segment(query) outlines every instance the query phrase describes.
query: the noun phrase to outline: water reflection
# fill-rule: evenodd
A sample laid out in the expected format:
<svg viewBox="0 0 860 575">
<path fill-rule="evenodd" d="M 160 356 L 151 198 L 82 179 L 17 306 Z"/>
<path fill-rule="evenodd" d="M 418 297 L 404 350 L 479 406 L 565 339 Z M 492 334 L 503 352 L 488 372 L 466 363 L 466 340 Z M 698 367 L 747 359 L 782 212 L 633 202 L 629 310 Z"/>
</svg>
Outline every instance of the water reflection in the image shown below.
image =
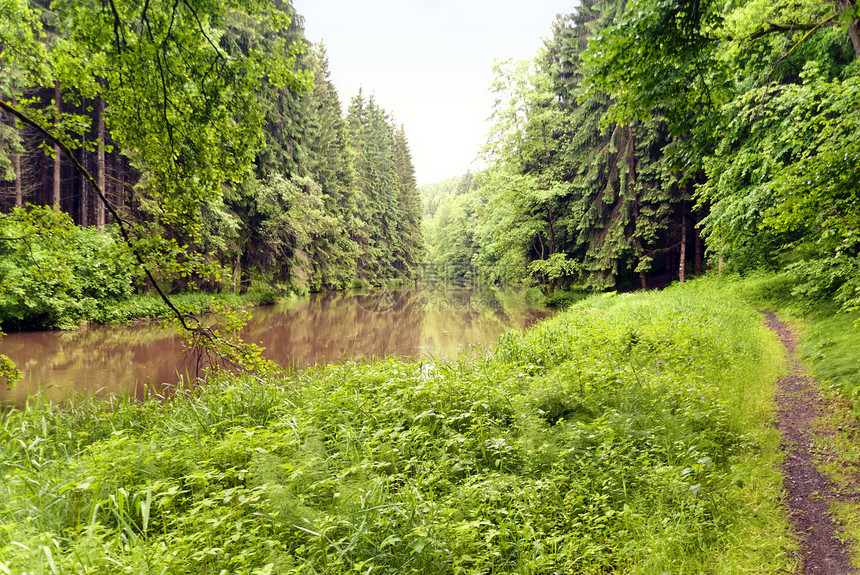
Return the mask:
<svg viewBox="0 0 860 575">
<path fill-rule="evenodd" d="M 453 288 L 438 288 L 434 290 L 393 290 L 363 294 L 347 293 L 318 294 L 268 307 L 253 309 L 254 317 L 243 334 L 247 341 L 259 343 L 266 348 L 265 355 L 281 364 L 299 367 L 347 359 L 362 359 L 395 355 L 404 358 L 451 358 L 471 349 L 493 343 L 506 328 L 521 329 L 546 316 L 547 312 L 529 305 L 517 296 L 489 291 L 476 292 Z M 88 394 L 127 391 L 138 396 L 142 394 L 146 383 L 176 383 L 185 368 L 179 357 L 181 346 L 173 328 L 163 329 L 156 323 L 134 326 L 112 327 L 97 326 L 73 332 L 37 332 L 8 334 L 1 342 L 2 352 L 14 360 L 26 375 L 12 391 L 0 390 L 0 400 L 22 401 L 42 387 L 51 399 L 60 400 L 73 391 Z"/>
</svg>

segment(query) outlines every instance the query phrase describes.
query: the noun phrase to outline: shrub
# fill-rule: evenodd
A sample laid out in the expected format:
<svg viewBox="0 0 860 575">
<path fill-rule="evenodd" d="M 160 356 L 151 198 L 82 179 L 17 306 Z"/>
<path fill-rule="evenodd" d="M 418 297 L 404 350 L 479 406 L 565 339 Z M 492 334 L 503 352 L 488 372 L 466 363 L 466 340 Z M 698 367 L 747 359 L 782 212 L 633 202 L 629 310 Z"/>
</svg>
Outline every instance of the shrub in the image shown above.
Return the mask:
<svg viewBox="0 0 860 575">
<path fill-rule="evenodd" d="M 0 326 L 16 329 L 37 327 L 60 328 L 74 327 L 87 318 L 100 323 L 110 316 L 110 308 L 131 294 L 135 273 L 130 254 L 111 233 L 76 227 L 68 215 L 49 208 L 30 206 L 16 209 L 8 215 L 0 217 L 0 235 L 18 240 L 0 242 Z"/>
</svg>

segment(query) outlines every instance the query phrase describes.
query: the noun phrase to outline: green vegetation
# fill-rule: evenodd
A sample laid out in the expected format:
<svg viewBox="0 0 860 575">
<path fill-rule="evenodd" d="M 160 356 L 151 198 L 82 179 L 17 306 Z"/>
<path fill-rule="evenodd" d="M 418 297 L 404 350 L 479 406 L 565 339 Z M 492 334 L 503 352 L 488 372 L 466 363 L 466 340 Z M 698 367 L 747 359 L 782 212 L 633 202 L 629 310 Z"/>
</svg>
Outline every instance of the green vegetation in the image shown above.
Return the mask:
<svg viewBox="0 0 860 575">
<path fill-rule="evenodd" d="M 22 238 L 19 242 L 0 242 L 0 325 L 17 329 L 35 326 L 75 328 L 82 320 L 107 321 L 116 305 L 130 296 L 135 275 L 132 260 L 124 250 L 119 249 L 115 236 L 77 227 L 67 215 L 48 208 L 34 208 L 29 211 L 18 208 L 0 220 L 0 235 L 9 238 Z"/>
<path fill-rule="evenodd" d="M 758 0 L 722 3 L 693 0 L 583 0 L 571 14 L 558 15 L 551 36 L 533 61 L 496 63 L 494 123 L 486 149 L 489 169 L 423 189 L 429 259 L 451 274 L 480 273 L 487 281 L 540 286 L 547 296 L 557 289 L 622 290 L 659 287 L 705 273 L 707 267 L 744 273 L 755 270 L 786 271 L 785 279 L 804 300 L 837 301 L 845 311 L 860 304 L 860 229 L 856 185 L 860 177 L 860 148 L 855 133 L 860 121 L 860 39 L 857 3 L 853 0 L 825 3 L 803 0 L 775 4 Z"/>
<path fill-rule="evenodd" d="M 146 318 L 171 318 L 173 313 L 157 294 L 135 294 L 134 285 L 147 286 L 146 281 L 134 264 L 122 241 L 111 234 L 76 226 L 68 215 L 48 208 L 16 209 L 0 222 L 0 236 L 23 238 L 20 242 L 0 242 L 0 277 L 4 278 L 0 290 L 0 324 L 10 329 L 47 328 L 71 329 L 84 322 L 101 323 L 117 323 Z M 208 313 L 217 307 L 232 309 L 270 303 L 289 294 L 288 287 L 259 282 L 244 293 L 233 293 L 224 285 L 223 293 L 189 292 L 172 295 L 172 302 L 186 314 Z"/>
<path fill-rule="evenodd" d="M 801 353 L 803 361 L 813 372 L 817 380 L 826 387 L 837 390 L 852 402 L 857 415 L 860 411 L 860 340 L 856 331 L 860 323 L 860 313 L 840 311 L 839 306 L 820 292 L 807 293 L 804 283 L 800 282 L 789 272 L 756 272 L 743 277 L 735 275 L 724 278 L 704 278 L 697 282 L 698 289 L 730 294 L 743 300 L 758 309 L 768 309 L 796 319 L 802 332 L 801 342 Z"/>
<path fill-rule="evenodd" d="M 832 303 L 808 315 L 801 345 L 804 363 L 809 366 L 822 388 L 821 393 L 834 409 L 826 409 L 817 425 L 822 431 L 817 435 L 814 447 L 819 455 L 817 466 L 833 485 L 836 492 L 843 493 L 852 489 L 860 469 L 860 374 L 860 343 L 857 336 L 857 326 L 860 321 L 860 313 L 847 314 L 835 313 Z M 840 523 L 839 535 L 851 543 L 854 565 L 858 566 L 860 557 L 860 503 L 847 498 L 833 503 L 831 511 Z"/>
<path fill-rule="evenodd" d="M 569 310 L 524 334 L 508 332 L 487 355 L 473 361 L 348 363 L 284 375 L 234 338 L 242 322 L 230 316 L 221 332 L 192 329 L 202 354 L 233 346 L 233 364 L 246 373 L 143 401 L 75 399 L 60 408 L 34 397 L 24 409 L 1 414 L 0 572 L 173 573 L 778 573 L 796 568 L 795 545 L 780 502 L 779 452 L 770 399 L 782 352 L 749 303 L 808 318 L 804 356 L 822 381 L 860 403 L 857 328 L 860 299 L 860 138 L 860 39 L 857 0 L 717 3 L 694 0 L 583 0 L 572 15 L 560 16 L 536 60 L 496 64 L 494 123 L 486 149 L 489 169 L 423 189 L 425 230 L 406 135 L 378 103 L 359 92 L 344 111 L 329 78 L 325 49 L 305 42 L 301 20 L 287 0 L 259 0 L 85 3 L 62 0 L 0 0 L 0 176 L 4 181 L 0 217 L 0 326 L 62 326 L 162 314 L 174 304 L 129 296 L 148 290 L 247 293 L 246 297 L 191 294 L 173 310 L 176 316 L 299 292 L 410 279 L 425 249 L 440 278 L 521 287 Z M 658 287 L 705 273 L 707 265 L 747 277 L 724 283 L 711 278 L 656 294 L 616 295 L 616 291 Z M 836 448 L 848 463 L 858 462 L 855 444 L 843 442 Z M 0 354 L 0 376 L 11 382 L 19 374 Z M 831 478 L 840 475 L 838 464 L 822 462 Z M 579 302 L 583 291 L 608 291 Z"/>
<path fill-rule="evenodd" d="M 0 5 L 0 247 L 0 324 L 11 328 L 72 327 L 83 320 L 105 322 L 131 292 L 234 291 L 260 290 L 293 293 L 345 288 L 356 276 L 370 284 L 411 277 L 421 257 L 420 204 L 406 134 L 374 99 L 360 93 L 351 100 L 346 117 L 329 75 L 325 49 L 305 41 L 302 20 L 287 0 L 152 3 L 113 0 L 107 5 L 45 0 L 1 0 Z M 97 281 L 109 269 L 107 286 Z"/>
<path fill-rule="evenodd" d="M 772 384 L 781 364 L 778 347 L 759 324 L 758 314 L 734 298 L 687 289 L 673 289 L 657 294 L 593 297 L 524 334 L 509 332 L 484 357 L 471 361 L 331 365 L 274 382 L 243 375 L 141 402 L 74 400 L 64 407 L 43 405 L 36 396 L 24 410 L 4 413 L 0 494 L 0 571 L 16 572 L 41 568 L 42 572 L 299 573 L 475 573 L 622 572 L 637 573 L 776 573 L 791 569 L 793 544 L 779 504 L 777 435 L 770 425 Z"/>
<path fill-rule="evenodd" d="M 857 327 L 860 322 L 860 313 L 843 314 L 833 313 L 832 305 L 830 309 L 818 310 L 808 317 L 809 326 L 802 339 L 803 357 L 805 363 L 810 366 L 818 380 L 824 385 L 833 387 L 842 391 L 853 403 L 856 415 L 860 415 L 860 342 Z"/>
</svg>

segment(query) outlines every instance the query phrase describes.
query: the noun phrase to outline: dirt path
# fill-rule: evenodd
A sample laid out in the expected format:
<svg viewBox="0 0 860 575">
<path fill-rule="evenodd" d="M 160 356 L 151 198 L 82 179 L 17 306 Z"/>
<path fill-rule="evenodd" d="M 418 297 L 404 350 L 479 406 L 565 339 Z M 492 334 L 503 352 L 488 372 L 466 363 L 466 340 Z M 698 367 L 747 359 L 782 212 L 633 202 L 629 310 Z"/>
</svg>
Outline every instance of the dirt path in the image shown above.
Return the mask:
<svg viewBox="0 0 860 575">
<path fill-rule="evenodd" d="M 806 372 L 801 364 L 797 348 L 798 336 L 787 324 L 778 320 L 773 313 L 767 313 L 766 325 L 778 335 L 788 353 L 788 373 L 778 381 L 777 400 L 777 425 L 782 435 L 781 446 L 787 456 L 782 466 L 785 477 L 784 483 L 792 522 L 802 546 L 802 573 L 809 575 L 839 575 L 857 573 L 851 568 L 849 547 L 837 537 L 837 524 L 829 511 L 831 504 L 839 499 L 833 487 L 815 466 L 816 459 L 821 457 L 820 450 L 813 449 L 813 439 L 818 431 L 814 425 L 828 407 L 819 393 L 818 384 Z"/>
</svg>

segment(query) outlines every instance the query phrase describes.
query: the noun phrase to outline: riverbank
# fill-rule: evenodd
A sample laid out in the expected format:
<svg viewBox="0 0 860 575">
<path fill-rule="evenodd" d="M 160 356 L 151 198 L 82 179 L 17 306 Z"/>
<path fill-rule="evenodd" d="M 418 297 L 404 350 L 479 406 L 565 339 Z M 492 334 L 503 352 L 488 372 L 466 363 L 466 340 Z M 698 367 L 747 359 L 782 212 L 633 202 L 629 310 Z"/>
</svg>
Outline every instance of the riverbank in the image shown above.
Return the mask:
<svg viewBox="0 0 860 575">
<path fill-rule="evenodd" d="M 780 503 L 779 438 L 772 426 L 774 382 L 783 369 L 780 348 L 755 311 L 735 297 L 689 286 L 656 293 L 591 297 L 523 334 L 510 332 L 479 359 L 406 363 L 393 360 L 344 364 L 303 371 L 282 382 L 237 376 L 181 393 L 171 401 L 81 400 L 62 409 L 36 404 L 4 416 L 2 461 L 0 563 L 13 573 L 42 565 L 91 573 L 140 572 L 330 573 L 520 572 L 775 573 L 794 569 L 796 544 Z"/>
<path fill-rule="evenodd" d="M 441 289 L 416 289 L 363 292 L 331 292 L 314 294 L 248 310 L 251 316 L 241 335 L 244 340 L 264 347 L 263 356 L 289 370 L 304 369 L 318 364 L 392 356 L 401 358 L 450 360 L 493 344 L 506 329 L 524 329 L 550 313 L 509 292 L 473 291 L 449 286 Z M 142 396 L 146 387 L 161 388 L 163 384 L 173 385 L 196 375 L 195 365 L 182 356 L 184 348 L 176 326 L 163 327 L 163 321 L 142 321 L 138 325 L 92 326 L 81 330 L 13 333 L 3 337 L 0 349 L 18 364 L 24 376 L 12 390 L 5 390 L 0 379 L 0 403 L 22 404 L 28 396 L 39 393 L 58 403 L 70 395 L 120 393 Z M 216 321 L 218 316 L 207 316 L 205 321 Z"/>
<path fill-rule="evenodd" d="M 127 293 L 106 295 L 101 298 L 83 297 L 77 305 L 62 305 L 48 312 L 23 314 L 19 317 L 7 310 L 0 309 L 0 320 L 5 319 L 6 332 L 19 331 L 39 331 L 56 329 L 69 331 L 93 325 L 116 325 L 148 322 L 175 318 L 175 314 L 158 294 L 153 292 L 143 294 Z M 242 293 L 193 291 L 175 293 L 168 296 L 175 307 L 185 315 L 202 315 L 225 311 L 235 311 L 295 300 L 313 293 L 374 293 L 402 289 L 417 282 L 391 281 L 381 284 L 375 284 L 355 279 L 349 288 L 319 292 L 298 292 L 282 287 L 261 283 Z"/>
</svg>

